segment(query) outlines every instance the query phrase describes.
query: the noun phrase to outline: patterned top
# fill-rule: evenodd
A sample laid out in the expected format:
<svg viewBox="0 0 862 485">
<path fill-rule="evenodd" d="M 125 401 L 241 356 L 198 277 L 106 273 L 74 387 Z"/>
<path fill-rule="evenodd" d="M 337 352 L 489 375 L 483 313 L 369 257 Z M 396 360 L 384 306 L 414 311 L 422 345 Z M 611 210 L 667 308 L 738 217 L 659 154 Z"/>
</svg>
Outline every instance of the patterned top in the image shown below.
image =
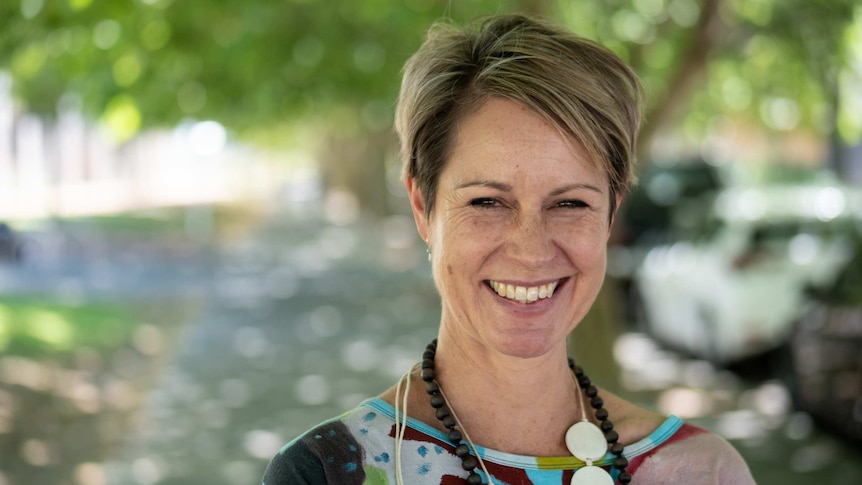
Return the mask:
<svg viewBox="0 0 862 485">
<path fill-rule="evenodd" d="M 377 398 L 366 401 L 340 417 L 324 422 L 286 445 L 273 458 L 264 474 L 263 485 L 331 484 L 346 485 L 386 485 L 395 483 L 395 415 L 393 406 Z M 401 451 L 402 473 L 405 482 L 414 485 L 452 485 L 465 483 L 468 473 L 462 469 L 460 461 L 444 433 L 422 422 L 409 418 Z M 564 485 L 570 483 L 572 475 L 586 463 L 574 457 L 536 457 L 517 455 L 477 446 L 478 452 L 497 485 Z M 644 439 L 625 447 L 624 454 L 630 463 L 627 468 L 636 484 L 637 469 L 646 458 L 668 444 L 707 431 L 684 422 L 676 416 L 670 416 L 664 423 Z M 614 457 L 609 453 L 595 465 L 609 469 Z M 487 478 L 479 466 L 476 470 L 486 484 Z"/>
</svg>

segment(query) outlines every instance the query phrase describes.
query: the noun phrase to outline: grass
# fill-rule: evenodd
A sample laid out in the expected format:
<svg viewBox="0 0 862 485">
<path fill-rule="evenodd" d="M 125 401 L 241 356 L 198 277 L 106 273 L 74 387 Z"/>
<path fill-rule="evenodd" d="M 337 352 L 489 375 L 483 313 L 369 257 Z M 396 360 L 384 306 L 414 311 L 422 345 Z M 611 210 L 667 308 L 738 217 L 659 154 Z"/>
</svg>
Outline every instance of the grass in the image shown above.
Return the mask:
<svg viewBox="0 0 862 485">
<path fill-rule="evenodd" d="M 83 347 L 98 349 L 116 348 L 129 342 L 135 329 L 148 318 L 150 310 L 139 304 L 97 300 L 76 304 L 67 304 L 46 295 L 0 295 L 0 354 L 36 355 L 41 356 L 67 354 Z M 56 221 L 75 232 L 78 228 L 97 236 L 120 241 L 131 239 L 145 241 L 176 241 L 201 236 L 207 238 L 193 241 L 204 244 L 213 238 L 230 239 L 246 233 L 257 224 L 262 216 L 260 208 L 251 204 L 219 204 L 213 205 L 167 207 L 132 211 L 109 215 L 61 219 Z M 176 302 L 166 308 L 160 305 L 171 317 L 186 318 L 189 309 L 187 303 Z M 204 224 L 204 235 L 193 234 Z M 30 221 L 35 226 L 49 221 Z"/>
<path fill-rule="evenodd" d="M 2 296 L 0 300 L 0 353 L 7 354 L 30 355 L 64 354 L 81 347 L 100 348 L 115 347 L 129 341 L 140 317 L 135 310 L 118 303 L 104 302 L 85 303 L 78 305 L 68 305 L 42 297 L 24 296 Z"/>
<path fill-rule="evenodd" d="M 85 218 L 70 218 L 63 221 L 72 224 L 84 224 L 96 228 L 101 232 L 113 234 L 145 235 L 149 237 L 157 237 L 161 235 L 182 232 L 184 228 L 184 212 L 182 208 L 161 208 L 151 210 L 130 212 L 118 214 L 95 216 L 89 216 Z"/>
<path fill-rule="evenodd" d="M 194 229 L 192 219 L 210 218 L 214 230 L 218 232 L 228 231 L 236 225 L 244 225 L 257 219 L 258 210 L 251 205 L 231 204 L 229 205 L 206 205 L 156 208 L 99 216 L 90 216 L 83 218 L 69 218 L 62 220 L 70 225 L 83 224 L 107 235 L 121 235 L 142 236 L 150 239 L 179 234 L 185 234 Z"/>
</svg>

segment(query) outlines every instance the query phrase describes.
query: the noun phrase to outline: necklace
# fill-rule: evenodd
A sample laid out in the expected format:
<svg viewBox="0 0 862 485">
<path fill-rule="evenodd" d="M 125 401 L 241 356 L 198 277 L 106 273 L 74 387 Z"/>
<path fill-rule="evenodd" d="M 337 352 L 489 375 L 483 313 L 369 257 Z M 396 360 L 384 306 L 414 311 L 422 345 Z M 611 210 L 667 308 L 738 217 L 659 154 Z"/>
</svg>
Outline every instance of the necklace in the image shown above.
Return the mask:
<svg viewBox="0 0 862 485">
<path fill-rule="evenodd" d="M 603 406 L 604 402 L 598 395 L 598 391 L 580 366 L 576 366 L 573 360 L 569 359 L 569 367 L 573 372 L 578 398 L 581 403 L 581 420 L 568 429 L 565 439 L 567 447 L 573 455 L 587 464 L 572 476 L 571 485 L 613 485 L 613 480 L 608 472 L 592 463 L 599 460 L 609 451 L 616 456 L 612 466 L 619 471 L 618 480 L 623 485 L 631 483 L 631 475 L 625 471 L 628 461 L 623 455 L 623 445 L 618 442 L 618 435 L 614 430 L 607 411 Z M 436 338 L 426 347 L 421 364 L 421 376 L 436 416 L 447 430 L 447 438 L 455 447 L 455 453 L 462 461 L 462 468 L 469 472 L 467 483 L 471 485 L 482 485 L 482 478 L 475 470 L 480 465 L 490 481 L 490 475 L 463 426 L 459 421 L 436 379 L 435 360 L 437 342 Z M 587 420 L 581 391 L 590 399 L 590 405 L 595 411 L 595 416 L 600 422 L 599 428 Z"/>
</svg>

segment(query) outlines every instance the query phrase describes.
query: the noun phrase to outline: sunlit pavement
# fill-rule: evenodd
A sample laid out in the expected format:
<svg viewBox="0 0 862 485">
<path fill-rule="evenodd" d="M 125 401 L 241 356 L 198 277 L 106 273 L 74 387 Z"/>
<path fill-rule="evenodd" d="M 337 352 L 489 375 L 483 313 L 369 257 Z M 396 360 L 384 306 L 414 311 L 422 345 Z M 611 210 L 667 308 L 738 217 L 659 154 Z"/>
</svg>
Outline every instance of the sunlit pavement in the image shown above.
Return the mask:
<svg viewBox="0 0 862 485">
<path fill-rule="evenodd" d="M 267 223 L 241 241 L 211 246 L 142 245 L 136 249 L 78 236 L 80 255 L 72 258 L 61 248 L 30 267 L 0 269 L 0 291 L 44 292 L 62 298 L 87 298 L 94 293 L 146 301 L 151 321 L 130 344 L 108 357 L 83 356 L 70 366 L 80 382 L 66 399 L 50 386 L 31 389 L 0 372 L 0 445 L 0 485 L 37 484 L 109 485 L 257 484 L 269 458 L 286 442 L 315 423 L 339 413 L 386 388 L 413 362 L 436 332 L 438 305 L 424 256 L 409 219 L 400 216 L 387 219 L 326 222 L 309 207 L 290 207 L 274 212 Z M 673 412 L 729 437 L 751 464 L 759 484 L 862 483 L 862 452 L 820 431 L 808 416 L 794 411 L 787 391 L 777 378 L 753 381 L 662 349 L 642 333 L 626 332 L 604 355 L 615 355 L 620 372 L 614 387 L 631 399 L 664 412 Z M 32 425 L 35 436 L 14 436 L 18 429 L 44 420 L 51 426 Z M 171 312 L 171 304 L 186 310 Z"/>
</svg>

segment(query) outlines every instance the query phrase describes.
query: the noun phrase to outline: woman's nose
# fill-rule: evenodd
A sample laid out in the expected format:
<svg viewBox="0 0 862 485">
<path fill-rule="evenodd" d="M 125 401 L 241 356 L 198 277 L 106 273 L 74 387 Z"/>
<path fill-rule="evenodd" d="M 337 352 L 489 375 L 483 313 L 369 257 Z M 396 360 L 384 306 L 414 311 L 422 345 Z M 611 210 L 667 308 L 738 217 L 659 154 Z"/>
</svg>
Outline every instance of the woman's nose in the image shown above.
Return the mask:
<svg viewBox="0 0 862 485">
<path fill-rule="evenodd" d="M 507 249 L 508 255 L 528 268 L 538 268 L 546 265 L 554 259 L 555 247 L 549 230 L 541 217 L 534 216 L 532 217 L 522 217 L 513 223 L 508 235 Z"/>
</svg>

